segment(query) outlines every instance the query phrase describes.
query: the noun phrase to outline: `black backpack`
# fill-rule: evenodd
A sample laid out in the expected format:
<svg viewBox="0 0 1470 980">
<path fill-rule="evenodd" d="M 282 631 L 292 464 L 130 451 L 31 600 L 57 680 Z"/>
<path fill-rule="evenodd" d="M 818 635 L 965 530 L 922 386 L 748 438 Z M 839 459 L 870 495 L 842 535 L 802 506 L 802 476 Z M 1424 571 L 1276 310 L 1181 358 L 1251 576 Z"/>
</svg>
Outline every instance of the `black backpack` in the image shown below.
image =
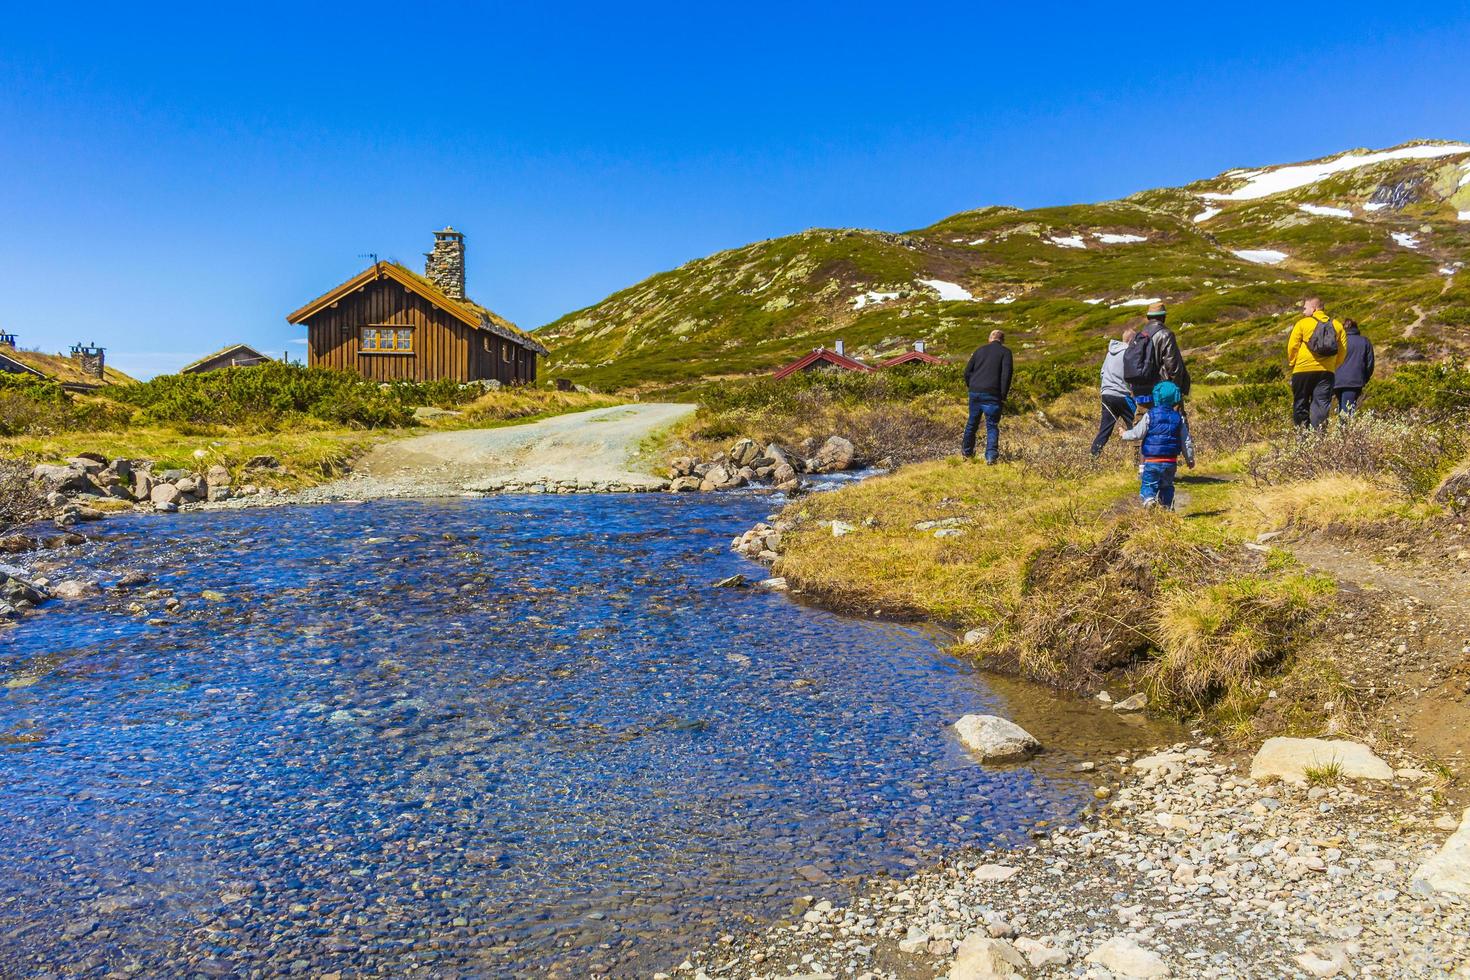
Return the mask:
<svg viewBox="0 0 1470 980">
<path fill-rule="evenodd" d="M 1318 321 L 1312 333 L 1306 342 L 1306 346 L 1311 353 L 1318 358 L 1335 358 L 1339 351 L 1338 340 L 1334 321 L 1330 318 L 1325 321 Z"/>
<path fill-rule="evenodd" d="M 1129 343 L 1123 355 L 1123 372 L 1125 381 L 1134 387 L 1151 386 L 1161 379 L 1160 363 L 1157 352 L 1152 342 L 1152 334 L 1146 329 L 1138 331 Z"/>
</svg>

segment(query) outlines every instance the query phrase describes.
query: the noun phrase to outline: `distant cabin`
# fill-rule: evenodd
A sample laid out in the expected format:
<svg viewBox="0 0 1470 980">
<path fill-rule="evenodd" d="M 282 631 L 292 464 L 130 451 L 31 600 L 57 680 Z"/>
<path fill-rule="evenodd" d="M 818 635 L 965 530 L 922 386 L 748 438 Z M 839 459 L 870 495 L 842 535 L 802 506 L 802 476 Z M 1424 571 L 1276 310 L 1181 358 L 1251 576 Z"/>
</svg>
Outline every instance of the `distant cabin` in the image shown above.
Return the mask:
<svg viewBox="0 0 1470 980">
<path fill-rule="evenodd" d="M 290 323 L 307 327 L 308 364 L 352 372 L 376 381 L 451 379 L 462 383 L 494 379 L 506 384 L 535 382 L 538 356 L 549 352 L 527 332 L 465 296 L 464 235 L 450 227 L 436 233 L 423 277 L 394 262 L 380 261 L 287 316 Z"/>
<path fill-rule="evenodd" d="M 0 333 L 0 373 L 23 375 L 52 381 L 73 392 L 88 392 L 108 385 L 135 384 L 137 380 L 105 364 L 105 349 L 92 344 L 75 344 L 69 355 L 43 353 L 38 351 L 19 349 L 16 334 Z"/>
<path fill-rule="evenodd" d="M 924 342 L 920 341 L 915 343 L 912 349 L 892 358 L 882 362 L 877 366 L 881 369 L 890 369 L 902 366 L 919 366 L 944 364 L 943 360 L 927 352 Z"/>
<path fill-rule="evenodd" d="M 226 368 L 251 366 L 270 362 L 271 358 L 244 344 L 235 344 L 201 358 L 180 369 L 178 373 L 183 374 L 188 373 L 193 374 L 209 372 Z"/>
<path fill-rule="evenodd" d="M 842 341 L 838 341 L 836 349 L 819 347 L 793 362 L 773 372 L 773 379 L 780 380 L 798 373 L 822 369 L 846 371 L 872 372 L 874 368 L 847 355 Z"/>
</svg>

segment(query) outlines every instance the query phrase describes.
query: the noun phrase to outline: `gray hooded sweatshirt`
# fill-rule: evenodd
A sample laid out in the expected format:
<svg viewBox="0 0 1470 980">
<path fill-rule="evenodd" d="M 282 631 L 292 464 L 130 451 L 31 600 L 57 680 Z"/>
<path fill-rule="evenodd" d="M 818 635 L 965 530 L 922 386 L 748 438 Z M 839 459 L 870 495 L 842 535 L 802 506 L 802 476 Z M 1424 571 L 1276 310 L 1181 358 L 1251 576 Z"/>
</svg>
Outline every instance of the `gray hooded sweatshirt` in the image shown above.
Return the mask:
<svg viewBox="0 0 1470 980">
<path fill-rule="evenodd" d="M 1109 341 L 1108 350 L 1101 368 L 1101 394 L 1127 397 L 1131 395 L 1131 390 L 1124 376 L 1124 353 L 1128 346 L 1120 340 L 1114 339 Z"/>
</svg>

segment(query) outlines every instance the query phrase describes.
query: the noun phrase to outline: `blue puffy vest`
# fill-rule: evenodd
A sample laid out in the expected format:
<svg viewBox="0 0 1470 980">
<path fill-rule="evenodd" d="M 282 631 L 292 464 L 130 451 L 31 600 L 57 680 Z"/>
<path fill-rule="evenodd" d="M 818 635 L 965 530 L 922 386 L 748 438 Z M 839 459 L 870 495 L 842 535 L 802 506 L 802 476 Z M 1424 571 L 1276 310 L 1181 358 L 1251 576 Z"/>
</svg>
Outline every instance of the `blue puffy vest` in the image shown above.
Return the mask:
<svg viewBox="0 0 1470 980">
<path fill-rule="evenodd" d="M 1149 410 L 1149 428 L 1143 439 L 1141 452 L 1144 459 L 1176 459 L 1183 452 L 1183 416 L 1175 407 L 1155 406 Z"/>
</svg>

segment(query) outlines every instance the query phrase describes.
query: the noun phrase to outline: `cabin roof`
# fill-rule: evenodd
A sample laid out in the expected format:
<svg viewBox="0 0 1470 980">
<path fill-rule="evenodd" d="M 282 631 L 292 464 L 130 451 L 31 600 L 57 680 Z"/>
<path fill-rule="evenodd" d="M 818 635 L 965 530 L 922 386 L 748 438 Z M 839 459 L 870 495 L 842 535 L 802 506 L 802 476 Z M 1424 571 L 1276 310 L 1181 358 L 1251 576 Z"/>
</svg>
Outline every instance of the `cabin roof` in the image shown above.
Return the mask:
<svg viewBox="0 0 1470 980">
<path fill-rule="evenodd" d="M 218 358 L 241 351 L 255 362 L 269 361 L 273 359 L 246 344 L 233 344 L 202 357 L 181 368 L 178 373 L 186 373 L 207 363 Z"/>
<path fill-rule="evenodd" d="M 451 298 L 426 278 L 397 263 L 385 261 L 379 261 L 343 283 L 288 315 L 288 323 L 299 324 L 371 282 L 383 279 L 392 279 L 472 328 L 484 330 L 512 341 L 544 355 L 549 353 L 546 348 L 525 331 L 492 311 L 470 300 L 456 300 Z"/>
<path fill-rule="evenodd" d="M 924 364 L 943 364 L 943 360 L 924 351 L 910 350 L 881 363 L 877 367 L 884 369 L 893 367 L 908 363 L 916 362 Z"/>
<path fill-rule="evenodd" d="M 104 385 L 137 384 L 135 379 L 104 363 L 103 377 L 99 379 L 82 371 L 80 364 L 70 356 L 9 348 L 2 348 L 0 352 L 0 358 L 29 372 L 65 385 L 92 389 Z"/>
<path fill-rule="evenodd" d="M 809 367 L 821 361 L 843 370 L 870 372 L 875 370 L 868 365 L 851 357 L 823 347 L 819 347 L 795 361 L 773 372 L 773 379 L 780 380 Z"/>
</svg>

